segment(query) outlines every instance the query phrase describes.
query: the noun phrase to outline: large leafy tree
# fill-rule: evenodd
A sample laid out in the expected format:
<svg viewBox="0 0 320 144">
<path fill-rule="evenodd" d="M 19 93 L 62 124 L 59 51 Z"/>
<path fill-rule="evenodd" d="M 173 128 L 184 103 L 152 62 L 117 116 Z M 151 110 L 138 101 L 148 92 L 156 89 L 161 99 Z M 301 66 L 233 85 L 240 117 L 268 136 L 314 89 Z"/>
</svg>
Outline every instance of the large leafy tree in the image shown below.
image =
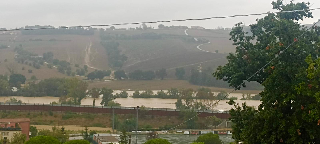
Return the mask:
<svg viewBox="0 0 320 144">
<path fill-rule="evenodd" d="M 162 68 L 162 69 L 156 71 L 156 76 L 162 80 L 164 79 L 165 76 L 166 78 L 167 74 L 166 69 Z"/>
<path fill-rule="evenodd" d="M 26 144 L 61 144 L 61 142 L 55 138 L 50 136 L 37 136 L 30 139 L 30 140 L 25 143 Z"/>
<path fill-rule="evenodd" d="M 219 135 L 211 133 L 210 133 L 203 135 L 199 136 L 195 142 L 203 142 L 205 144 L 222 144 L 222 142 L 219 138 Z"/>
<path fill-rule="evenodd" d="M 149 140 L 143 144 L 171 144 L 168 140 L 164 139 L 157 138 L 159 139 L 153 139 Z"/>
<path fill-rule="evenodd" d="M 96 88 L 94 88 L 90 90 L 89 89 L 88 93 L 91 97 L 92 99 L 93 97 L 93 106 L 95 106 L 95 101 L 98 97 L 99 99 L 100 93 L 100 89 Z"/>
<path fill-rule="evenodd" d="M 11 86 L 14 86 L 20 88 L 21 83 L 22 84 L 25 84 L 26 78 L 24 75 L 18 74 L 14 74 L 10 75 L 10 77 L 9 82 Z"/>
<path fill-rule="evenodd" d="M 106 88 L 102 88 L 101 91 L 102 96 L 103 94 L 102 100 L 100 104 L 105 106 L 109 106 L 108 105 L 109 102 L 114 100 L 115 98 L 113 94 L 113 90 L 111 89 L 109 89 L 105 87 Z"/>
<path fill-rule="evenodd" d="M 76 78 L 70 78 L 72 79 L 67 79 L 65 83 L 64 84 L 65 91 L 67 91 L 67 95 L 60 98 L 60 101 L 63 103 L 78 105 L 82 104 L 81 103 L 81 100 L 86 97 L 86 92 L 88 87 L 88 83 L 85 82 Z"/>
<path fill-rule="evenodd" d="M 214 74 L 219 79 L 223 79 L 236 89 L 240 89 L 243 85 L 244 88 L 246 80 L 251 81 L 256 81 L 264 86 L 264 90 L 260 93 L 262 102 L 257 110 L 244 104 L 240 106 L 231 101 L 229 104 L 234 104 L 235 108 L 230 111 L 231 119 L 233 123 L 233 138 L 237 141 L 243 141 L 247 143 L 319 143 L 320 139 L 318 135 L 320 131 L 319 123 L 320 125 L 319 115 L 320 113 L 318 87 L 319 78 L 309 76 L 313 75 L 317 68 L 317 64 L 313 61 L 318 57 L 320 48 L 319 29 L 315 26 L 311 30 L 306 27 L 299 24 L 297 21 L 312 17 L 312 13 L 308 9 L 310 4 L 305 2 L 283 4 L 281 0 L 272 3 L 274 9 L 281 11 L 300 10 L 305 10 L 286 13 L 270 13 L 262 19 L 258 19 L 256 24 L 250 25 L 250 30 L 251 34 L 244 32 L 241 24 L 237 24 L 230 33 L 232 39 L 236 48 L 236 52 L 227 56 L 228 62 L 225 66 L 220 66 Z M 262 69 L 256 73 L 262 66 Z"/>
</svg>

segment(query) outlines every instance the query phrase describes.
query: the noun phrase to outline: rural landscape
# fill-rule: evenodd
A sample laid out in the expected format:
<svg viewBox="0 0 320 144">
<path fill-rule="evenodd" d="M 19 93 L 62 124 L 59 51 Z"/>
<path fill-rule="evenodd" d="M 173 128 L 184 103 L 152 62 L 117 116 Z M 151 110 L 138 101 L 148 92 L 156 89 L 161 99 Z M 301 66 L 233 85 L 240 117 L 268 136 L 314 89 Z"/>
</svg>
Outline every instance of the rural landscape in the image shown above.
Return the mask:
<svg viewBox="0 0 320 144">
<path fill-rule="evenodd" d="M 319 57 L 320 43 L 320 19 L 316 21 L 312 13 L 320 8 L 311 8 L 310 2 L 285 2 L 279 0 L 270 2 L 274 12 L 195 19 L 100 25 L 77 26 L 26 25 L 13 29 L 0 27 L 0 144 L 154 144 L 224 144 L 289 143 L 320 143 L 320 122 L 319 91 L 320 61 Z M 210 19 L 224 19 L 255 16 L 262 16 L 247 26 L 244 22 L 234 23 L 232 27 L 207 28 L 199 26 L 170 25 L 170 22 L 197 21 L 206 21 Z M 301 23 L 306 19 L 312 19 L 314 23 Z"/>
</svg>

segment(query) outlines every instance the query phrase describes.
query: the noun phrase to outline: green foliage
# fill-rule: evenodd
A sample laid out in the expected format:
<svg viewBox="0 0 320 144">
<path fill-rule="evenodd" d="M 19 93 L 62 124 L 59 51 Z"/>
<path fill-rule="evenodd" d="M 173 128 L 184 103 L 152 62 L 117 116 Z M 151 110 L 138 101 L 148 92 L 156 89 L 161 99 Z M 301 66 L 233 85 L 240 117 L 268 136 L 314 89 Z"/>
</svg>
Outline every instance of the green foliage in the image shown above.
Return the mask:
<svg viewBox="0 0 320 144">
<path fill-rule="evenodd" d="M 203 142 L 192 142 L 194 143 L 190 143 L 193 144 L 206 144 Z"/>
<path fill-rule="evenodd" d="M 129 138 L 127 134 L 126 130 L 122 130 L 120 135 L 120 139 L 119 144 L 128 144 L 129 142 Z"/>
<path fill-rule="evenodd" d="M 171 144 L 168 140 L 164 139 L 157 138 L 159 139 L 153 139 L 149 140 L 143 144 Z"/>
<path fill-rule="evenodd" d="M 24 144 L 26 140 L 26 135 L 21 133 L 14 133 L 13 136 L 10 141 L 12 144 Z"/>
<path fill-rule="evenodd" d="M 36 80 L 37 80 L 36 76 L 34 74 L 32 77 L 31 75 L 31 80 L 35 81 Z"/>
<path fill-rule="evenodd" d="M 22 101 L 20 100 L 15 99 L 17 98 L 10 98 L 10 99 L 5 102 L 5 103 L 16 104 L 22 104 Z"/>
<path fill-rule="evenodd" d="M 38 132 L 38 136 L 34 137 L 35 138 L 39 137 L 40 136 L 50 136 L 45 138 L 50 138 L 52 141 L 52 138 L 59 141 L 60 143 L 64 143 L 65 142 L 69 139 L 69 135 L 65 133 L 63 126 L 61 129 L 55 128 L 57 127 L 52 127 L 52 131 L 48 130 L 41 130 Z"/>
<path fill-rule="evenodd" d="M 32 138 L 26 142 L 24 143 L 27 144 L 61 144 L 61 142 L 55 138 L 51 136 L 37 136 Z"/>
<path fill-rule="evenodd" d="M 26 78 L 24 75 L 18 74 L 12 74 L 11 76 L 10 74 L 9 84 L 12 86 L 20 88 L 21 84 L 25 84 Z"/>
<path fill-rule="evenodd" d="M 102 100 L 100 104 L 106 106 L 108 106 L 109 102 L 114 100 L 115 98 L 113 94 L 112 95 L 113 91 L 112 89 L 109 89 L 105 87 L 106 88 L 102 88 L 101 91 L 102 96 L 103 94 Z"/>
<path fill-rule="evenodd" d="M 217 94 L 219 95 L 217 95 L 216 100 L 227 100 L 228 98 L 228 93 L 224 91 L 221 92 Z"/>
<path fill-rule="evenodd" d="M 86 97 L 86 91 L 88 87 L 88 84 L 85 82 L 76 78 L 72 78 L 70 79 L 66 79 L 66 82 L 65 82 L 63 87 L 64 91 L 67 91 L 67 95 L 62 97 L 61 96 L 59 100 L 61 103 L 70 104 L 79 105 L 81 104 L 81 100 Z"/>
<path fill-rule="evenodd" d="M 161 80 L 165 79 L 163 78 L 167 76 L 166 69 L 162 68 L 163 69 L 157 70 L 155 74 L 157 75 L 155 76 L 161 79 Z"/>
<path fill-rule="evenodd" d="M 88 95 L 92 96 L 90 97 L 93 98 L 93 106 L 95 106 L 95 99 L 98 98 L 99 98 L 100 94 L 100 89 L 96 88 L 94 88 L 88 91 Z"/>
<path fill-rule="evenodd" d="M 0 96 L 8 95 L 11 91 L 9 83 L 7 79 L 8 78 L 3 77 L 2 79 L 0 76 Z"/>
<path fill-rule="evenodd" d="M 120 107 L 121 105 L 121 104 L 113 101 L 109 101 L 107 105 L 107 106 L 114 107 Z"/>
<path fill-rule="evenodd" d="M 32 126 L 30 126 L 30 131 L 31 133 L 30 138 L 34 137 L 38 135 L 38 131 L 36 127 Z"/>
<path fill-rule="evenodd" d="M 106 71 L 97 70 L 95 71 L 94 71 L 88 74 L 87 77 L 90 81 L 91 80 L 97 79 L 101 80 L 106 76 L 110 76 L 111 72 L 110 70 Z"/>
<path fill-rule="evenodd" d="M 125 91 L 121 91 L 121 93 L 119 93 L 115 94 L 115 97 L 118 98 L 127 98 L 128 97 L 128 93 Z"/>
<path fill-rule="evenodd" d="M 111 67 L 120 67 L 120 69 L 123 65 L 126 60 L 127 62 L 127 55 L 126 57 L 123 53 L 122 55 L 121 52 L 119 48 L 119 43 L 113 41 L 109 42 L 105 41 L 101 41 L 101 45 L 105 48 L 108 56 L 108 61 Z"/>
<path fill-rule="evenodd" d="M 181 80 L 185 78 L 184 77 L 186 73 L 184 68 L 176 68 L 175 72 L 175 76 L 179 79 Z"/>
<path fill-rule="evenodd" d="M 68 141 L 63 144 L 90 144 L 90 142 L 86 140 L 70 140 L 72 141 Z"/>
<path fill-rule="evenodd" d="M 305 10 L 288 13 L 271 13 L 261 19 L 258 19 L 256 24 L 251 25 L 250 28 L 252 35 L 248 35 L 243 30 L 241 23 L 237 24 L 233 29 L 230 34 L 237 51 L 233 54 L 229 54 L 227 64 L 218 68 L 214 75 L 218 78 L 229 82 L 229 85 L 237 89 L 247 86 L 243 82 L 254 74 L 255 74 L 250 80 L 259 82 L 264 86 L 264 90 L 260 94 L 262 103 L 259 106 L 257 110 L 244 104 L 240 106 L 236 103 L 234 109 L 230 110 L 231 120 L 233 124 L 233 137 L 237 142 L 242 141 L 249 144 L 262 143 L 316 143 L 320 142 L 318 134 L 320 132 L 319 123 L 320 110 L 319 103 L 319 67 L 320 33 L 317 27 L 309 31 L 304 26 L 300 25 L 297 21 L 312 17 L 312 13 L 308 9 L 310 3 L 299 2 L 295 4 L 292 0 L 287 4 L 283 4 L 281 0 L 272 3 L 274 9 L 281 11 L 300 10 Z M 276 57 L 277 57 L 269 66 L 256 73 L 256 71 L 265 65 Z M 289 48 L 283 51 L 289 44 Z M 293 41 L 294 44 L 290 45 Z"/>
<path fill-rule="evenodd" d="M 154 71 L 148 71 L 136 70 L 130 73 L 129 74 L 129 78 L 135 80 L 150 80 L 155 79 L 156 75 L 155 75 Z"/>
<path fill-rule="evenodd" d="M 127 79 L 127 76 L 124 70 L 118 70 L 114 72 L 114 78 L 119 80 L 123 79 Z"/>
<path fill-rule="evenodd" d="M 210 133 L 203 135 L 199 136 L 195 142 L 203 142 L 205 144 L 222 144 L 222 141 L 220 140 L 218 135 L 217 134 Z"/>
<path fill-rule="evenodd" d="M 217 127 L 220 123 L 221 125 L 222 119 L 218 118 L 215 116 L 209 116 L 211 117 L 206 117 L 206 119 L 205 119 L 207 127 L 214 126 L 216 129 L 216 125 Z"/>
</svg>

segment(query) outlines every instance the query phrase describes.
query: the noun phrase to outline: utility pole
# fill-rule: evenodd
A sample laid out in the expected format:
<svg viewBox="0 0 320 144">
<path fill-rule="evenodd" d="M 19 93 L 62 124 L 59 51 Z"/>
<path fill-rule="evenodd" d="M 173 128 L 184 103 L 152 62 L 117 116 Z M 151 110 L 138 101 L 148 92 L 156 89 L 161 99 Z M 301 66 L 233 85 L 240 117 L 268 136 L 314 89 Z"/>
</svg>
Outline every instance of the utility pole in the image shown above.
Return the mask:
<svg viewBox="0 0 320 144">
<path fill-rule="evenodd" d="M 115 124 L 114 120 L 115 122 L 114 113 L 114 108 L 112 108 L 113 118 L 112 122 L 112 126 L 113 134 L 114 134 L 115 125 L 113 124 Z"/>
<path fill-rule="evenodd" d="M 136 109 L 137 118 L 136 119 L 136 144 L 138 144 L 137 141 L 137 137 L 138 123 L 138 114 L 139 106 L 137 106 Z"/>
</svg>

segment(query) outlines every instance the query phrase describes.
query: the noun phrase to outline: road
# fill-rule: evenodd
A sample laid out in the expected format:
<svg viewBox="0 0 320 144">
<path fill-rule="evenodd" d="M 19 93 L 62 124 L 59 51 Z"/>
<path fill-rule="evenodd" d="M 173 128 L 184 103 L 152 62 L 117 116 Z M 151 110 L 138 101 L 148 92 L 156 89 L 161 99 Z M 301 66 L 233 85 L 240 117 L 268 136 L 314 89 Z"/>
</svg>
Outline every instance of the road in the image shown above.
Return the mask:
<svg viewBox="0 0 320 144">
<path fill-rule="evenodd" d="M 205 44 L 209 44 L 212 42 L 208 42 L 208 43 L 199 44 L 196 48 L 201 51 L 210 53 L 214 53 L 212 52 L 201 49 L 201 46 Z M 188 29 L 185 30 L 185 35 L 188 36 L 190 35 L 187 33 Z M 194 37 L 194 40 L 197 41 L 199 41 L 197 40 L 199 39 Z"/>
<path fill-rule="evenodd" d="M 90 39 L 90 42 L 88 46 L 86 46 L 85 53 L 85 57 L 84 61 L 85 59 L 85 64 L 90 68 L 96 70 L 100 70 L 98 68 L 91 66 L 91 61 L 95 58 L 93 57 L 90 61 L 91 54 L 92 42 Z"/>
</svg>

